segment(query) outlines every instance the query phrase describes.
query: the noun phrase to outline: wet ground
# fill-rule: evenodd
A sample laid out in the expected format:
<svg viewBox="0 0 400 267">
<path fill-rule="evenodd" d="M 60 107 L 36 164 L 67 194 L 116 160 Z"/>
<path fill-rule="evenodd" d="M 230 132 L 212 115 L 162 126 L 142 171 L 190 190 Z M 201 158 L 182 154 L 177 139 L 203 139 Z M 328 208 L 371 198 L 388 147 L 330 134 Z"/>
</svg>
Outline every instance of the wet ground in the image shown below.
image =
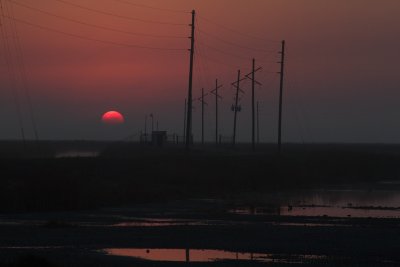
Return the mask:
<svg viewBox="0 0 400 267">
<path fill-rule="evenodd" d="M 57 266 L 176 266 L 189 264 L 199 266 L 255 266 L 259 265 L 286 266 L 300 265 L 305 266 L 400 266 L 400 196 L 399 183 L 381 182 L 370 186 L 325 188 L 317 190 L 282 192 L 257 195 L 255 194 L 226 199 L 198 199 L 132 206 L 123 208 L 111 208 L 76 212 L 1 214 L 0 219 L 0 262 L 10 262 L 25 255 L 34 255 L 44 258 Z"/>
</svg>

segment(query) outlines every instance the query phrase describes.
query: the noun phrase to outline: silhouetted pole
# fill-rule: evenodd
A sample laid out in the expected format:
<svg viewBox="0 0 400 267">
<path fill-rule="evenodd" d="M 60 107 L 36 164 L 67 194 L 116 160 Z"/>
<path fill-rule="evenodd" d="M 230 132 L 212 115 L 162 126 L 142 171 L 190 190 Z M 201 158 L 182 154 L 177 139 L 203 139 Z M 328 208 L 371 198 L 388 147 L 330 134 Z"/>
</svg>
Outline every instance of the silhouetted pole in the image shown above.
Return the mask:
<svg viewBox="0 0 400 267">
<path fill-rule="evenodd" d="M 147 144 L 147 115 L 145 115 L 145 141 Z"/>
<path fill-rule="evenodd" d="M 154 130 L 154 118 L 153 114 L 150 114 L 152 124 L 151 125 L 152 133 Z"/>
<path fill-rule="evenodd" d="M 192 126 L 192 89 L 193 73 L 194 53 L 195 31 L 195 10 L 193 10 L 192 13 L 192 22 L 190 26 L 191 26 L 191 35 L 190 39 L 191 39 L 190 60 L 189 78 L 188 97 L 187 101 L 188 101 L 187 115 L 186 134 L 186 149 L 189 150 L 191 141 L 192 131 L 191 132 Z"/>
<path fill-rule="evenodd" d="M 254 152 L 255 148 L 255 60 L 253 57 L 252 66 L 252 149 Z"/>
<path fill-rule="evenodd" d="M 280 78 L 280 84 L 279 103 L 279 111 L 278 130 L 278 152 L 280 155 L 281 151 L 281 145 L 282 125 L 282 104 L 283 92 L 284 74 L 284 70 L 285 50 L 285 42 L 283 39 L 282 43 L 281 54 L 281 58 L 280 65 L 281 63 Z"/>
<path fill-rule="evenodd" d="M 257 113 L 256 113 L 257 115 L 256 116 L 257 132 L 257 143 L 258 145 L 260 141 L 259 120 L 259 103 L 257 100 L 256 109 Z"/>
<path fill-rule="evenodd" d="M 204 97 L 204 88 L 202 88 L 202 95 L 201 100 L 202 104 L 201 108 L 202 106 L 202 116 L 201 114 L 202 118 L 202 134 L 201 141 L 203 146 L 204 144 L 204 104 L 205 106 Z"/>
<path fill-rule="evenodd" d="M 238 70 L 238 74 L 236 92 L 235 102 L 234 111 L 234 119 L 233 136 L 233 146 L 235 146 L 236 142 L 236 130 L 237 120 L 238 102 L 239 98 L 240 74 L 240 70 Z"/>
<path fill-rule="evenodd" d="M 190 250 L 191 249 L 187 248 L 186 247 L 185 252 L 186 263 L 189 263 L 190 261 Z"/>
<path fill-rule="evenodd" d="M 183 135 L 183 139 L 186 140 L 186 126 L 187 110 L 187 101 L 185 97 L 184 112 L 184 122 Z"/>
<path fill-rule="evenodd" d="M 223 86 L 218 84 L 218 79 L 216 79 L 216 84 L 215 88 L 210 93 L 215 95 L 215 138 L 216 146 L 218 146 L 219 133 L 219 129 L 218 122 L 219 124 L 218 117 L 218 99 L 221 98 L 222 98 L 218 93 L 218 89 L 222 87 Z"/>
<path fill-rule="evenodd" d="M 218 130 L 219 132 L 218 123 L 218 96 L 219 98 L 218 91 L 219 87 L 218 86 L 218 79 L 216 79 L 215 96 L 215 124 L 216 122 L 215 129 L 215 137 L 216 145 L 218 145 Z"/>
</svg>

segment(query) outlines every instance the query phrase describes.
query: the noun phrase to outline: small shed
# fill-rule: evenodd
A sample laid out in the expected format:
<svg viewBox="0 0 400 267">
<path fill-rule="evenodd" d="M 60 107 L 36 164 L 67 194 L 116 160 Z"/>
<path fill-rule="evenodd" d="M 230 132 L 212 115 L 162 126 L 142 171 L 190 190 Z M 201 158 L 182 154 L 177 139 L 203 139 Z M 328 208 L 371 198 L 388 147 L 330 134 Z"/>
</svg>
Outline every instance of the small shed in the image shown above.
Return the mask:
<svg viewBox="0 0 400 267">
<path fill-rule="evenodd" d="M 162 147 L 167 141 L 167 132 L 165 131 L 153 131 L 152 134 L 152 145 Z"/>
</svg>

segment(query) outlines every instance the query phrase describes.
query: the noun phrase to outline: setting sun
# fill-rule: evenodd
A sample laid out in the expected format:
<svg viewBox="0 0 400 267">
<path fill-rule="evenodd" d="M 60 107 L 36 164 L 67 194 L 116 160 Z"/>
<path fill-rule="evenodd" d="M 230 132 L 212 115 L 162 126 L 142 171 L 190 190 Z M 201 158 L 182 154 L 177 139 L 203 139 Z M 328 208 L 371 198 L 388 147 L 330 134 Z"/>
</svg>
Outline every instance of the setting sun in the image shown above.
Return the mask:
<svg viewBox="0 0 400 267">
<path fill-rule="evenodd" d="M 123 124 L 125 121 L 124 117 L 120 112 L 116 111 L 108 111 L 102 115 L 102 121 L 104 124 L 113 125 Z"/>
</svg>

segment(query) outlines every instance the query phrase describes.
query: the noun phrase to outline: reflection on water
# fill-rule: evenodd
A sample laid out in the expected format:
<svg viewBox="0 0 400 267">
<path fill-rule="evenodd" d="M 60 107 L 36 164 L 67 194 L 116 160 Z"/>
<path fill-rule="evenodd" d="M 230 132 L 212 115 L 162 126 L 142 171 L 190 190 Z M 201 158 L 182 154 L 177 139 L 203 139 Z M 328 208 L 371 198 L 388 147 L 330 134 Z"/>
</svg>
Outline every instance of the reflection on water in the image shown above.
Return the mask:
<svg viewBox="0 0 400 267">
<path fill-rule="evenodd" d="M 67 150 L 69 151 L 64 151 L 56 153 L 55 158 L 66 158 L 91 157 L 95 157 L 99 156 L 99 152 L 97 151 L 89 151 L 71 150 Z"/>
<path fill-rule="evenodd" d="M 340 217 L 344 217 L 373 218 L 400 218 L 400 210 L 394 209 L 390 209 L 364 208 L 359 208 L 335 207 L 292 207 L 291 209 L 282 207 L 281 210 L 281 215 L 292 216 L 319 216 Z"/>
<path fill-rule="evenodd" d="M 228 260 L 241 260 L 265 262 L 299 263 L 300 263 L 306 260 L 322 260 L 328 257 L 321 255 L 288 255 L 274 254 L 242 252 L 235 252 L 220 250 L 202 249 L 154 249 L 132 248 L 109 248 L 102 251 L 109 255 L 131 257 L 152 261 L 186 262 L 208 262 Z"/>
<path fill-rule="evenodd" d="M 138 218 L 131 221 L 126 221 L 117 223 L 112 225 L 114 227 L 157 227 L 180 226 L 201 226 L 220 225 L 224 225 L 230 222 L 229 221 L 219 220 L 197 219 L 187 219 L 165 218 Z"/>
<path fill-rule="evenodd" d="M 369 218 L 367 217 L 378 218 L 400 218 L 400 190 L 395 189 L 393 184 L 385 184 L 390 186 L 392 190 L 313 190 L 278 194 L 268 197 L 269 202 L 277 208 L 252 207 L 246 206 L 233 208 L 228 212 L 239 214 L 264 215 L 306 216 L 352 217 Z"/>
</svg>

